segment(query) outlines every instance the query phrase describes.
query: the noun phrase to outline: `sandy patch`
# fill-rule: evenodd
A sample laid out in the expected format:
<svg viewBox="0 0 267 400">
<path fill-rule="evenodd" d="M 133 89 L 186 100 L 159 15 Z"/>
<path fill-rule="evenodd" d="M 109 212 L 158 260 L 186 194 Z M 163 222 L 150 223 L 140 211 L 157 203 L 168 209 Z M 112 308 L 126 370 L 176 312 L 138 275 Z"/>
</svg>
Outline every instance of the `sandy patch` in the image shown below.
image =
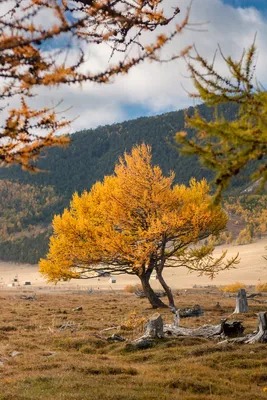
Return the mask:
<svg viewBox="0 0 267 400">
<path fill-rule="evenodd" d="M 166 269 L 164 273 L 166 280 L 173 289 L 186 288 L 190 288 L 196 285 L 224 285 L 238 281 L 250 285 L 254 285 L 261 281 L 267 281 L 267 261 L 262 256 L 267 253 L 265 249 L 267 245 L 267 237 L 252 244 L 240 246 L 218 246 L 214 253 L 217 256 L 221 254 L 222 250 L 228 249 L 228 257 L 234 256 L 238 251 L 240 255 L 241 261 L 237 268 L 229 271 L 222 272 L 212 281 L 206 277 L 198 277 L 196 273 L 189 274 L 187 268 L 174 268 Z M 4 289 L 15 277 L 18 281 L 20 289 L 24 286 L 24 281 L 31 281 L 31 288 L 38 290 L 38 288 L 51 291 L 58 290 L 75 289 L 79 290 L 93 287 L 94 290 L 106 290 L 112 288 L 118 290 L 122 289 L 128 284 L 132 284 L 139 283 L 138 277 L 122 275 L 116 277 L 116 283 L 110 283 L 110 278 L 96 278 L 88 280 L 74 280 L 57 284 L 56 286 L 52 284 L 47 284 L 43 277 L 39 273 L 37 265 L 10 263 L 0 261 L 0 288 Z M 151 281 L 153 288 L 161 288 L 155 279 Z M 16 287 L 9 289 L 16 290 Z"/>
</svg>

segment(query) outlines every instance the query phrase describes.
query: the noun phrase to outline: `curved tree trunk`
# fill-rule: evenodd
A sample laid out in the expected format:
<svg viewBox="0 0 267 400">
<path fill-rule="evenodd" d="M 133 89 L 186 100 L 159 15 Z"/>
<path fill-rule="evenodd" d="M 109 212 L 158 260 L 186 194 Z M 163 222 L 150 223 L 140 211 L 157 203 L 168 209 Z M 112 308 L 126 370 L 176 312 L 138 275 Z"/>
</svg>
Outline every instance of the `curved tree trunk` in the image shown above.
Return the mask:
<svg viewBox="0 0 267 400">
<path fill-rule="evenodd" d="M 149 283 L 149 280 L 150 274 L 143 274 L 140 276 L 139 277 L 141 281 L 143 290 L 145 294 L 153 308 L 163 308 L 167 307 L 156 295 Z"/>
<path fill-rule="evenodd" d="M 163 277 L 161 272 L 157 271 L 157 277 L 161 285 L 166 293 L 167 297 L 168 297 L 169 305 L 172 308 L 176 309 L 172 292 L 170 288 L 165 281 Z"/>
</svg>

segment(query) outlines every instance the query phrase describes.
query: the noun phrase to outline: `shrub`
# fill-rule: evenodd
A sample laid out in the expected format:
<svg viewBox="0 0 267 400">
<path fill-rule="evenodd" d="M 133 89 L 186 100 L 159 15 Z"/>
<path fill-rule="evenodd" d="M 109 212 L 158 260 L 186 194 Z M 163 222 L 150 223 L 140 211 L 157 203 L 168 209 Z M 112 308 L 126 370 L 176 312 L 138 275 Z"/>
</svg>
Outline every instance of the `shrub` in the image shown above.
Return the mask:
<svg viewBox="0 0 267 400">
<path fill-rule="evenodd" d="M 143 326 L 147 319 L 145 317 L 141 316 L 137 316 L 137 313 L 134 311 L 129 314 L 127 320 L 125 320 L 121 326 L 121 329 L 126 330 L 132 330 L 138 327 Z"/>
<path fill-rule="evenodd" d="M 140 284 L 133 285 L 129 284 L 125 286 L 123 290 L 125 290 L 123 291 L 129 293 L 133 293 L 137 290 L 142 290 L 142 288 Z"/>
<path fill-rule="evenodd" d="M 236 240 L 236 244 L 238 245 L 242 245 L 252 243 L 253 240 L 251 234 L 250 230 L 248 228 L 244 228 L 244 229 L 240 231 L 239 235 Z"/>
<path fill-rule="evenodd" d="M 226 286 L 221 289 L 224 293 L 235 293 L 240 289 L 246 288 L 246 285 L 242 283 L 238 282 L 236 282 L 232 284 Z"/>
<path fill-rule="evenodd" d="M 267 282 L 263 283 L 265 282 L 263 282 L 256 285 L 256 291 L 259 292 L 267 292 Z"/>
</svg>

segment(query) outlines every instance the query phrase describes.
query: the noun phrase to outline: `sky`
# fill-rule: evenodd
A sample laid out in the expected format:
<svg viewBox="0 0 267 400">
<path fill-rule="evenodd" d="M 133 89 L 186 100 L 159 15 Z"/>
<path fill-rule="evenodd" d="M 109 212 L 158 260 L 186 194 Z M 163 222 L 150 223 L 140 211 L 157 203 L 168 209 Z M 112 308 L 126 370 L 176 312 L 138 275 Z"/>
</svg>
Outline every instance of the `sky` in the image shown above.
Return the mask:
<svg viewBox="0 0 267 400">
<path fill-rule="evenodd" d="M 74 120 L 71 128 L 71 132 L 123 121 L 143 116 L 150 116 L 180 109 L 195 105 L 194 101 L 187 95 L 192 89 L 192 84 L 189 78 L 184 60 L 177 60 L 170 63 L 159 64 L 146 62 L 134 68 L 126 75 L 116 77 L 112 83 L 103 85 L 86 83 L 82 86 L 63 86 L 58 89 L 40 89 L 34 100 L 34 106 L 47 106 L 56 104 L 62 100 L 61 108 L 66 109 L 70 108 L 67 112 L 66 117 Z M 190 15 L 190 22 L 203 23 L 197 30 L 187 30 L 173 41 L 168 50 L 171 54 L 180 50 L 189 45 L 194 44 L 200 53 L 211 61 L 219 43 L 225 55 L 230 55 L 237 59 L 241 56 L 243 49 L 250 46 L 257 32 L 257 67 L 256 72 L 257 78 L 263 85 L 267 83 L 266 65 L 267 61 L 267 0 L 194 0 Z M 89 49 L 88 56 L 88 63 L 84 68 L 107 61 L 110 55 L 108 48 Z M 181 11 L 176 22 L 182 21 L 185 11 L 191 0 L 162 0 L 171 5 L 179 6 Z M 220 72 L 224 70 L 223 60 L 218 57 L 215 65 Z"/>
</svg>

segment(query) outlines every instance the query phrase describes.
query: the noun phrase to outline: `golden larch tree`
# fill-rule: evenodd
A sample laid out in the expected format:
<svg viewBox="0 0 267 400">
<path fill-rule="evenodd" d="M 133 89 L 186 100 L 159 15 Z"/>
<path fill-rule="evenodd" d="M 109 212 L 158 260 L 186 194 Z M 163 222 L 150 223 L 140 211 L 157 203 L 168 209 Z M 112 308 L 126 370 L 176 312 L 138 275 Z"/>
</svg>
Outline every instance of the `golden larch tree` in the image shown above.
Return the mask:
<svg viewBox="0 0 267 400">
<path fill-rule="evenodd" d="M 115 274 L 136 274 L 141 281 L 144 292 L 153 307 L 165 306 L 154 292 L 149 283 L 152 272 L 156 273 L 159 281 L 168 297 L 170 306 L 175 307 L 171 290 L 163 278 L 163 268 L 185 266 L 191 271 L 197 271 L 200 275 L 206 274 L 212 277 L 221 270 L 229 268 L 237 263 L 237 257 L 224 262 L 225 253 L 217 259 L 212 258 L 213 246 L 199 245 L 199 241 L 206 238 L 211 234 L 215 235 L 226 227 L 227 217 L 221 207 L 212 205 L 209 193 L 209 187 L 206 181 L 197 182 L 192 178 L 189 187 L 173 185 L 174 173 L 164 176 L 159 166 L 153 166 L 151 162 L 151 148 L 143 144 L 133 148 L 131 154 L 124 154 L 116 166 L 114 175 L 105 177 L 103 183 L 97 182 L 89 192 L 84 192 L 81 196 L 74 194 L 69 209 L 65 209 L 64 213 L 55 217 L 53 221 L 54 232 L 50 242 L 50 248 L 46 259 L 40 260 L 40 271 L 50 281 L 56 282 L 63 279 L 80 278 L 92 278 L 100 271 Z"/>
</svg>

